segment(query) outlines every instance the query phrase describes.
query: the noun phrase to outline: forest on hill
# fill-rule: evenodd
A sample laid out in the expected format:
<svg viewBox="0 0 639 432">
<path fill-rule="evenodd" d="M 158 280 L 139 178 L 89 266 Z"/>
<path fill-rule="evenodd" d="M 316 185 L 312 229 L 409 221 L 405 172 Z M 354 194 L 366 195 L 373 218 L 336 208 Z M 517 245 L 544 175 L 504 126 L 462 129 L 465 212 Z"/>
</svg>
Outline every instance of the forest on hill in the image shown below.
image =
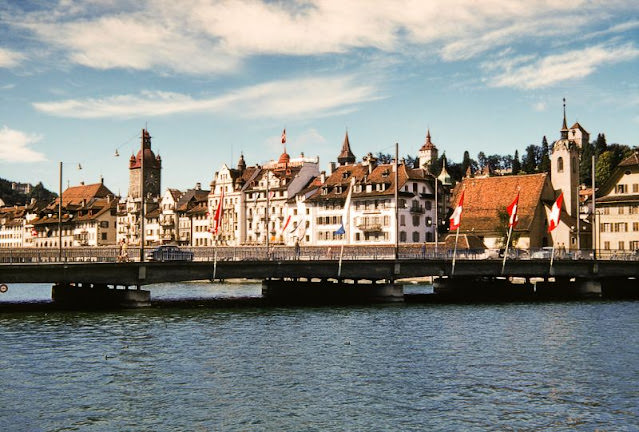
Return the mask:
<svg viewBox="0 0 639 432">
<path fill-rule="evenodd" d="M 0 179 L 0 197 L 6 206 L 21 205 L 27 204 L 32 200 L 48 202 L 56 198 L 58 195 L 46 189 L 41 182 L 31 188 L 30 192 L 26 194 L 17 189 L 12 188 L 15 182 L 1 178 Z"/>
</svg>

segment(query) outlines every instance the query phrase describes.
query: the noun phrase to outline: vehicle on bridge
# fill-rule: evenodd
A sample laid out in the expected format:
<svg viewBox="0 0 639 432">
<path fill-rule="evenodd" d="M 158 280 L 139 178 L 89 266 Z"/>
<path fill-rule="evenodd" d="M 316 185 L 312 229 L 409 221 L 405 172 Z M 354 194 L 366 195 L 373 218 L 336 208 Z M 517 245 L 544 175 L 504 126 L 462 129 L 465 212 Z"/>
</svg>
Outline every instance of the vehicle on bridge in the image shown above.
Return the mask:
<svg viewBox="0 0 639 432">
<path fill-rule="evenodd" d="M 171 245 L 162 245 L 149 252 L 146 257 L 148 261 L 156 261 L 160 262 L 173 261 L 193 261 L 193 252 L 180 249 L 179 247 Z"/>
</svg>

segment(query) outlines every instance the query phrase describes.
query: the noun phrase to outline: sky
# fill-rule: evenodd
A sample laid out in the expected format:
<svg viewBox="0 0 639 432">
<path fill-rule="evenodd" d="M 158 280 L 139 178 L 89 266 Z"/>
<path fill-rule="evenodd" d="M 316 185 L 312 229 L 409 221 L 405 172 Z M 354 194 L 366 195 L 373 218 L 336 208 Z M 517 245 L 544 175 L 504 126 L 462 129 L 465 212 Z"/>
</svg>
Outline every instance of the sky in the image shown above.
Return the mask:
<svg viewBox="0 0 639 432">
<path fill-rule="evenodd" d="M 64 162 L 63 185 L 103 181 L 114 193 L 127 195 L 129 157 L 139 149 L 141 130 L 148 127 L 154 151 L 162 157 L 162 188 L 192 188 L 198 181 L 206 189 L 223 163 L 235 167 L 242 152 L 248 166 L 277 159 L 282 152 L 281 132 L 287 128 L 286 151 L 292 156 L 319 156 L 321 170 L 338 156 L 346 130 L 358 160 L 369 152 L 393 153 L 396 141 L 401 155 L 416 155 L 430 129 L 433 143 L 452 160 L 460 162 L 465 149 L 472 154 L 522 154 L 529 144 L 540 144 L 544 134 L 550 142 L 559 138 L 564 96 L 569 126 L 577 121 L 594 136 L 605 132 L 608 142 L 639 146 L 639 3 L 635 0 L 443 0 L 315 0 L 271 1 L 249 0 L 96 0 L 74 1 L 6 0 L 0 3 L 0 178 L 36 184 L 58 191 L 59 161 Z"/>
</svg>

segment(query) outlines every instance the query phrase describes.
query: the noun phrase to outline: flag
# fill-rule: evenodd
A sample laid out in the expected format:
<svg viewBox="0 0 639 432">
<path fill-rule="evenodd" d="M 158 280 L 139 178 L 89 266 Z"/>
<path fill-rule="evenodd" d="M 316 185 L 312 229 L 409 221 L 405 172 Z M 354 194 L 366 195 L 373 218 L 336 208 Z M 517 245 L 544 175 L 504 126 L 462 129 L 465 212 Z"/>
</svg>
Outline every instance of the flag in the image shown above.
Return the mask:
<svg viewBox="0 0 639 432">
<path fill-rule="evenodd" d="M 345 234 L 345 231 L 344 224 L 341 224 L 339 229 L 335 231 L 334 230 L 334 234 Z"/>
<path fill-rule="evenodd" d="M 31 236 L 34 237 L 36 237 L 38 234 L 37 230 L 34 227 L 31 232 Z"/>
<path fill-rule="evenodd" d="M 563 200 L 563 191 L 556 200 L 552 207 L 549 217 L 549 221 L 548 232 L 550 232 L 558 226 L 560 217 L 562 204 Z"/>
<path fill-rule="evenodd" d="M 291 215 L 288 215 L 288 216 L 284 225 L 281 230 L 282 234 L 286 231 L 285 230 L 289 224 L 291 219 Z"/>
<path fill-rule="evenodd" d="M 282 134 L 281 139 L 282 144 L 286 143 L 286 131 L 284 127 Z"/>
<path fill-rule="evenodd" d="M 457 206 L 454 211 L 450 218 L 450 230 L 454 230 L 459 228 L 461 220 L 461 216 L 463 207 L 464 192 L 463 190 Z"/>
<path fill-rule="evenodd" d="M 306 230 L 306 222 L 303 218 L 299 223 L 297 227 L 297 231 L 296 236 L 300 239 L 304 237 Z"/>
<path fill-rule="evenodd" d="M 224 197 L 224 189 L 221 190 L 221 195 L 220 200 L 218 204 L 218 206 L 214 216 L 214 222 L 213 233 L 216 234 L 218 233 L 222 220 L 223 201 Z"/>
<path fill-rule="evenodd" d="M 507 208 L 508 213 L 509 215 L 509 219 L 508 226 L 510 227 L 514 227 L 517 225 L 518 221 L 518 209 L 519 193 L 518 193 L 515 199 Z"/>
</svg>

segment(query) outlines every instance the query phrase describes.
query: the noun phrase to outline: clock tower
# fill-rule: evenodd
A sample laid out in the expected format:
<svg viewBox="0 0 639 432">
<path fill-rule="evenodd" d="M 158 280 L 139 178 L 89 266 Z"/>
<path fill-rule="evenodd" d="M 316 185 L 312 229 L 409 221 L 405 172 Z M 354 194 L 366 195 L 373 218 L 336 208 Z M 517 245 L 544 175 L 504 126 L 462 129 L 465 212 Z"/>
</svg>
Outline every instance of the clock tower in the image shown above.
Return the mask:
<svg viewBox="0 0 639 432">
<path fill-rule="evenodd" d="M 129 189 L 128 196 L 134 199 L 140 199 L 140 179 L 142 168 L 144 169 L 144 193 L 146 197 L 159 197 L 161 193 L 161 157 L 154 154 L 151 148 L 151 137 L 146 129 L 142 129 L 141 144 L 141 148 L 136 155 L 132 155 L 130 159 L 129 170 L 130 170 Z M 141 158 L 144 157 L 143 164 Z"/>
</svg>

